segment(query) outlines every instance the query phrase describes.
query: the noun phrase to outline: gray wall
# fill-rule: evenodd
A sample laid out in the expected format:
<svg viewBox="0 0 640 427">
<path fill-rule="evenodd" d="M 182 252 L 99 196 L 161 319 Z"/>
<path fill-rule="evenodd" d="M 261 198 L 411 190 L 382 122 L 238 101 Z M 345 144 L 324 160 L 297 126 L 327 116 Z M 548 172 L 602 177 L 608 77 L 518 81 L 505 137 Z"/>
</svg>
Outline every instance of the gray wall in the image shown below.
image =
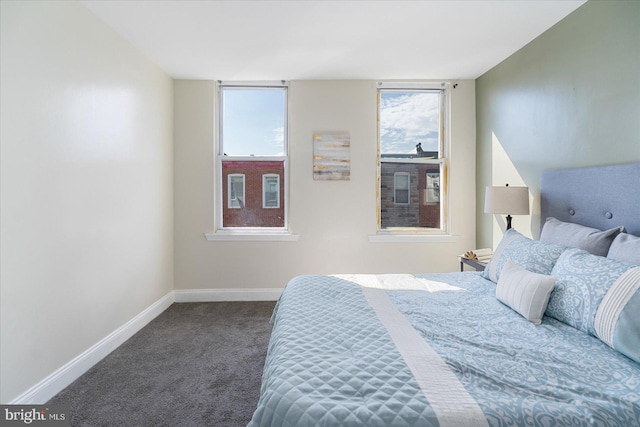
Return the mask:
<svg viewBox="0 0 640 427">
<path fill-rule="evenodd" d="M 503 185 L 507 182 L 527 185 L 530 189 L 532 216 L 515 217 L 515 228 L 537 238 L 539 231 L 539 177 L 542 170 L 622 163 L 640 161 L 640 1 L 599 2 L 591 0 L 539 37 L 478 79 L 476 87 L 477 155 L 477 240 L 479 247 L 494 246 L 502 234 L 500 219 L 484 213 L 484 188 L 488 185 Z"/>
</svg>

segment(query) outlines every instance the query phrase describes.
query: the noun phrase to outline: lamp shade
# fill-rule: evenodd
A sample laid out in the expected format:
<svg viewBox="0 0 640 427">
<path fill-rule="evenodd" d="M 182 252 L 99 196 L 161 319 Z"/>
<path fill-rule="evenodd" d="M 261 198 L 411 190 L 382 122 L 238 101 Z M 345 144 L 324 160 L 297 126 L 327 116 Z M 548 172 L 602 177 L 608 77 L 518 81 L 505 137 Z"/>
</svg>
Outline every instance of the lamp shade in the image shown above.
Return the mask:
<svg viewBox="0 0 640 427">
<path fill-rule="evenodd" d="M 507 185 L 500 187 L 486 187 L 485 198 L 485 213 L 518 215 L 529 215 L 529 200 L 528 187 L 512 187 Z"/>
</svg>

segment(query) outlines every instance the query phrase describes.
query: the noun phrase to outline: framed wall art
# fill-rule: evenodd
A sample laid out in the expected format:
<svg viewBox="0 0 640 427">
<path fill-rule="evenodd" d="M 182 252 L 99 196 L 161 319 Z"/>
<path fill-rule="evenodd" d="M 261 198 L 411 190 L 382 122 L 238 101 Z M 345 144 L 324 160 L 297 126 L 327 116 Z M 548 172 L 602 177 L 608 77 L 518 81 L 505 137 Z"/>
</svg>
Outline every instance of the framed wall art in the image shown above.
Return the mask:
<svg viewBox="0 0 640 427">
<path fill-rule="evenodd" d="M 313 135 L 313 174 L 314 180 L 350 180 L 350 136 L 349 132 L 315 132 Z"/>
</svg>

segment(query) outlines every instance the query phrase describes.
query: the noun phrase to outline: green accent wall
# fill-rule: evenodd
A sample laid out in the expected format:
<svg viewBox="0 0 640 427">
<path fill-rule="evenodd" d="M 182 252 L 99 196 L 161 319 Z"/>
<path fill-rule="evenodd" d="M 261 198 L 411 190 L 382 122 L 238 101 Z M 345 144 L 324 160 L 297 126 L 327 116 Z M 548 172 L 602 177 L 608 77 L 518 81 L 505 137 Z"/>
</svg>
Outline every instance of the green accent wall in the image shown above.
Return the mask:
<svg viewBox="0 0 640 427">
<path fill-rule="evenodd" d="M 505 179 L 516 185 L 526 185 L 530 189 L 532 216 L 514 217 L 516 229 L 537 238 L 539 234 L 539 181 L 542 170 L 640 162 L 640 1 L 599 1 L 591 0 L 514 54 L 479 78 L 476 83 L 477 163 L 477 247 L 495 246 L 502 233 L 500 219 L 484 212 L 484 194 L 486 185 L 505 185 Z"/>
</svg>

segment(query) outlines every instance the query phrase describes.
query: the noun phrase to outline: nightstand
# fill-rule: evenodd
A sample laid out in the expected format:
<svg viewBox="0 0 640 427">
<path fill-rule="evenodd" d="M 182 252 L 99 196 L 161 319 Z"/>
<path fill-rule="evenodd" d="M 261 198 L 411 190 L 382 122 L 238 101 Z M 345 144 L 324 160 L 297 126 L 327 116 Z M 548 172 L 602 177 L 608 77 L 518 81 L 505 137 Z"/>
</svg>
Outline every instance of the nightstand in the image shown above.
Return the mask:
<svg viewBox="0 0 640 427">
<path fill-rule="evenodd" d="M 476 261 L 461 257 L 457 257 L 459 258 L 460 266 L 460 272 L 464 271 L 464 266 L 465 264 L 473 268 L 478 271 L 483 271 L 485 268 L 487 264 L 482 262 Z"/>
</svg>

